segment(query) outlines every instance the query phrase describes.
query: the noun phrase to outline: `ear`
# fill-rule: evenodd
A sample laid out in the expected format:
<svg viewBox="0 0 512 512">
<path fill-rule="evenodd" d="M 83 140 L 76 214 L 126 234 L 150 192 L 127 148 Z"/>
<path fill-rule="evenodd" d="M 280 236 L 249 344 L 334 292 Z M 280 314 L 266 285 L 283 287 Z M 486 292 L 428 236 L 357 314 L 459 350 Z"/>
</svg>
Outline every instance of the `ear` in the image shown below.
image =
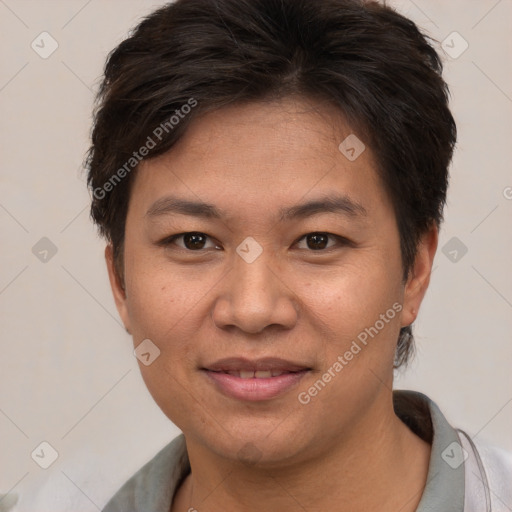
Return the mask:
<svg viewBox="0 0 512 512">
<path fill-rule="evenodd" d="M 417 252 L 413 266 L 410 271 L 404 290 L 404 294 L 402 320 L 402 327 L 407 326 L 413 323 L 417 317 L 419 309 L 428 287 L 430 280 L 431 270 L 438 243 L 438 229 L 434 222 L 429 230 L 421 236 L 417 249 Z"/>
<path fill-rule="evenodd" d="M 126 330 L 130 335 L 131 333 L 130 319 L 128 313 L 126 293 L 123 284 L 123 280 L 118 273 L 114 261 L 113 248 L 110 244 L 105 247 L 105 258 L 111 287 L 117 310 L 122 320 Z"/>
</svg>

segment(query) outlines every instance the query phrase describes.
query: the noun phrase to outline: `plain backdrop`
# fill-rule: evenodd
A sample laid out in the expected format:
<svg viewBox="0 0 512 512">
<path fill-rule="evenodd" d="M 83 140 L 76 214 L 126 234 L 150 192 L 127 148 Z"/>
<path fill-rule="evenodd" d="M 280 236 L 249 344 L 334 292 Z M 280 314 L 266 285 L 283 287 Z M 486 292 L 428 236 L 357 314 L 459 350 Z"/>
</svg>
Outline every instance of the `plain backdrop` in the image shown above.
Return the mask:
<svg viewBox="0 0 512 512">
<path fill-rule="evenodd" d="M 123 482 L 179 432 L 154 403 L 141 379 L 130 336 L 123 330 L 112 299 L 103 257 L 104 246 L 88 217 L 89 197 L 81 165 L 88 146 L 92 104 L 106 55 L 142 17 L 164 2 L 123 0 L 0 0 L 0 107 L 1 172 L 0 215 L 1 240 L 0 271 L 1 350 L 0 365 L 0 493 L 18 494 L 19 502 L 12 510 L 23 512 L 93 512 L 100 509 Z M 511 0 L 403 0 L 391 3 L 444 46 L 445 77 L 451 88 L 453 110 L 459 129 L 459 141 L 451 171 L 449 197 L 431 284 L 415 327 L 418 354 L 407 371 L 397 375 L 395 387 L 422 391 L 435 401 L 453 425 L 464 429 L 472 436 L 512 450 L 512 342 L 512 172 L 512 71 Z M 35 462 L 45 440 L 59 456 L 47 470 Z M 0 511 L 7 509 L 8 498 L 0 502 Z"/>
</svg>

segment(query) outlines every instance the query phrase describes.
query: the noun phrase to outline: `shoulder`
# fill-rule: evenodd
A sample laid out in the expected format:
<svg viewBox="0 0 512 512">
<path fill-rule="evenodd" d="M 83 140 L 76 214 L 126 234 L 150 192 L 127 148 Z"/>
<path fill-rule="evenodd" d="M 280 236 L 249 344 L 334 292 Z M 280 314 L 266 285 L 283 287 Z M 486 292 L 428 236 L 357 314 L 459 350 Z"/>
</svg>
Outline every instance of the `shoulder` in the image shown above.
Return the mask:
<svg viewBox="0 0 512 512">
<path fill-rule="evenodd" d="M 184 437 L 182 433 L 162 449 L 148 462 L 135 473 L 115 494 L 104 507 L 102 512 L 155 512 L 169 509 L 175 491 L 184 475 L 190 470 Z"/>
<path fill-rule="evenodd" d="M 475 506 L 481 507 L 486 506 L 488 510 L 492 510 L 497 512 L 509 510 L 512 503 L 512 452 L 497 447 L 485 441 L 472 439 L 464 431 L 458 430 L 462 447 L 465 451 L 465 465 L 466 509 L 470 512 L 474 510 L 485 510 L 485 508 L 475 508 Z"/>
</svg>

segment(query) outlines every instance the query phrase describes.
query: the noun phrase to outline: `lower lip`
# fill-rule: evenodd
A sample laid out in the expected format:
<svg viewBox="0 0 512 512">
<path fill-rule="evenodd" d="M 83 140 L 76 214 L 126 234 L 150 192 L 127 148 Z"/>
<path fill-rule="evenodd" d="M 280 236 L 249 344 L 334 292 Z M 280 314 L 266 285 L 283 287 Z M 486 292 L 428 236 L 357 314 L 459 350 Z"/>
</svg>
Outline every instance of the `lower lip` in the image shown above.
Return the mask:
<svg viewBox="0 0 512 512">
<path fill-rule="evenodd" d="M 300 381 L 309 370 L 283 374 L 279 376 L 267 378 L 255 378 L 245 379 L 222 372 L 216 372 L 204 370 L 204 372 L 217 386 L 220 391 L 226 395 L 237 399 L 249 401 L 259 401 L 272 399 L 284 393 L 297 386 Z"/>
</svg>

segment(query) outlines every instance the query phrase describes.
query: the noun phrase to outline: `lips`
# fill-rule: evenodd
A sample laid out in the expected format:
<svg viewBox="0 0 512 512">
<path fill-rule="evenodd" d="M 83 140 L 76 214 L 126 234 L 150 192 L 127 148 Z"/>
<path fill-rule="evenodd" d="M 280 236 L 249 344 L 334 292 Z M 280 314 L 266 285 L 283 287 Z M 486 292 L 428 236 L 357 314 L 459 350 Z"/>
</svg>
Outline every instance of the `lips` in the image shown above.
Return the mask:
<svg viewBox="0 0 512 512">
<path fill-rule="evenodd" d="M 281 375 L 284 373 L 290 373 L 292 372 L 277 370 L 261 370 L 257 371 L 243 370 L 238 371 L 225 371 L 224 373 L 244 379 L 259 378 L 257 379 L 276 377 Z"/>
<path fill-rule="evenodd" d="M 244 358 L 225 358 L 217 361 L 211 364 L 206 365 L 203 369 L 216 372 L 223 372 L 238 376 L 242 378 L 268 378 L 273 376 L 277 376 L 283 373 L 290 373 L 312 369 L 306 365 L 279 358 L 263 358 L 255 360 L 251 360 Z"/>
<path fill-rule="evenodd" d="M 217 389 L 225 395 L 241 400 L 257 401 L 275 398 L 296 387 L 302 378 L 312 369 L 303 364 L 278 358 L 266 358 L 255 360 L 250 360 L 243 358 L 229 358 L 220 360 L 201 368 L 210 381 L 214 383 Z"/>
</svg>

